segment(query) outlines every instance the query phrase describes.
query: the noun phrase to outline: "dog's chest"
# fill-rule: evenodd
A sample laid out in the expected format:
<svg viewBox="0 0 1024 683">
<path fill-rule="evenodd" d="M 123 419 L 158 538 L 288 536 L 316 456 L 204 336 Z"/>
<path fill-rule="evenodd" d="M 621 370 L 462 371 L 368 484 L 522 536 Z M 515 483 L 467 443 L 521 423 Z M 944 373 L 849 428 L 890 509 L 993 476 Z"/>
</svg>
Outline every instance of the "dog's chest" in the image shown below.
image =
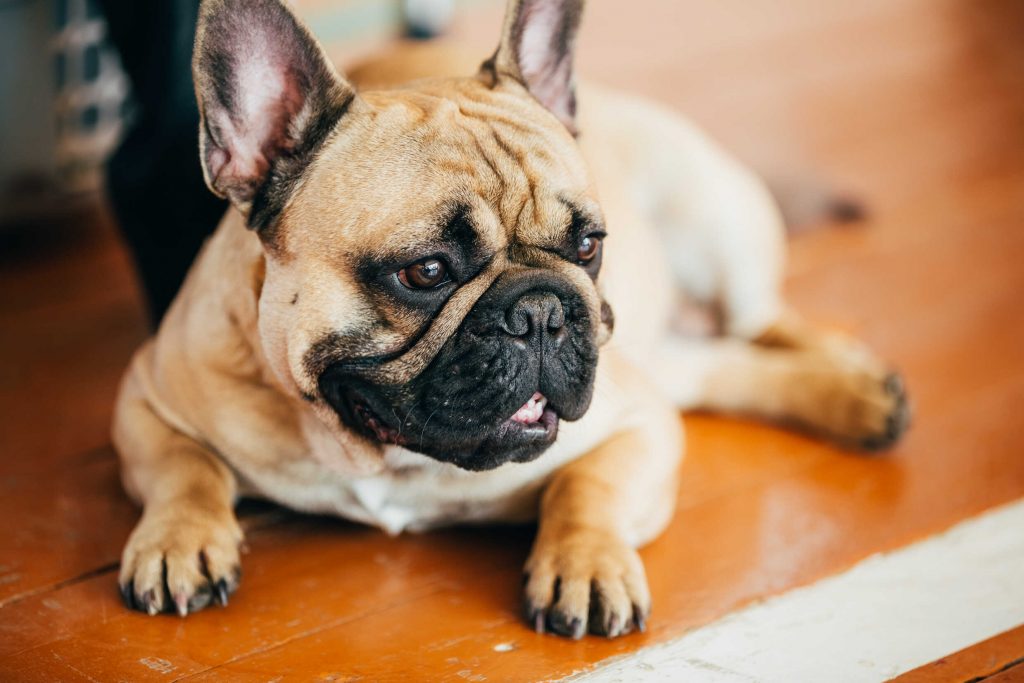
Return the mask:
<svg viewBox="0 0 1024 683">
<path fill-rule="evenodd" d="M 345 476 L 312 459 L 303 459 L 272 469 L 258 469 L 240 473 L 245 481 L 244 493 L 267 498 L 303 512 L 335 515 L 380 528 L 390 534 L 419 531 L 461 523 L 524 522 L 536 518 L 539 494 L 549 475 L 570 459 L 572 455 L 556 445 L 535 462 L 521 464 L 509 464 L 488 472 L 468 472 L 397 447 L 389 448 L 385 455 L 386 469 L 381 473 L 360 477 Z"/>
</svg>

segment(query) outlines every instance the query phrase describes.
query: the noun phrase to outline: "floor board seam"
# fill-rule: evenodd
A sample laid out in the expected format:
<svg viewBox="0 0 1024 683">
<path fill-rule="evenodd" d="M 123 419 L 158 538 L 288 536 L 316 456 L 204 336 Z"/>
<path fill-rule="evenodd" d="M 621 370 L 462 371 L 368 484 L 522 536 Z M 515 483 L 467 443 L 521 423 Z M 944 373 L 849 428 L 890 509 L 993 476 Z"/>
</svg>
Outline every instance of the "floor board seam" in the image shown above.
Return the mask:
<svg viewBox="0 0 1024 683">
<path fill-rule="evenodd" d="M 42 594 L 59 590 L 85 581 L 101 575 L 115 571 L 121 566 L 119 562 L 108 563 L 66 579 L 11 596 L 0 601 L 0 609 L 6 608 L 23 601 Z"/>
<path fill-rule="evenodd" d="M 964 683 L 979 683 L 983 681 L 994 677 L 1024 663 L 1024 655 L 1006 663 L 996 670 L 992 671 L 981 676 L 973 677 L 964 681 Z"/>
</svg>

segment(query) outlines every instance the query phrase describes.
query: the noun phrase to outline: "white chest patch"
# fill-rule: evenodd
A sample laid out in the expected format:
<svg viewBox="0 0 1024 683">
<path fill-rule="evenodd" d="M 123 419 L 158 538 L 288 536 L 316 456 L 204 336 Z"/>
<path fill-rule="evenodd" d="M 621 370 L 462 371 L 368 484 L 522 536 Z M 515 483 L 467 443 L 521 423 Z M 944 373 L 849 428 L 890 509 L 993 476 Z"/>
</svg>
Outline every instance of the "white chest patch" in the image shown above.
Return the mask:
<svg viewBox="0 0 1024 683">
<path fill-rule="evenodd" d="M 460 523 L 507 522 L 525 522 L 536 518 L 539 494 L 550 475 L 574 456 L 556 443 L 550 450 L 531 463 L 511 463 L 486 472 L 470 472 L 397 447 L 389 447 L 384 456 L 386 467 L 381 473 L 360 477 L 344 476 L 311 458 L 289 464 L 282 469 L 244 472 L 244 493 L 258 495 L 303 512 L 336 515 L 380 528 L 390 534 L 423 530 Z"/>
</svg>

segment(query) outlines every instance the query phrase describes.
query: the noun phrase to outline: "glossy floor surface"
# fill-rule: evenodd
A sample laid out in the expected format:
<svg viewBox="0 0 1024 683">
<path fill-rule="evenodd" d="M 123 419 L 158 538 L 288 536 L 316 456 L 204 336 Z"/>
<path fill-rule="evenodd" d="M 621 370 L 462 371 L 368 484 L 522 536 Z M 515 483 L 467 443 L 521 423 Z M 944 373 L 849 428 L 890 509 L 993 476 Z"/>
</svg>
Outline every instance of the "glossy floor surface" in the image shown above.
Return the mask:
<svg viewBox="0 0 1024 683">
<path fill-rule="evenodd" d="M 678 511 L 667 533 L 643 551 L 655 605 L 648 633 L 611 641 L 589 638 L 576 643 L 530 633 L 518 619 L 519 574 L 531 537 L 531 529 L 470 529 L 393 539 L 355 525 L 256 507 L 245 514 L 249 543 L 243 585 L 228 607 L 181 618 L 127 613 L 118 601 L 115 579 L 120 550 L 139 513 L 121 493 L 107 431 L 118 373 L 145 332 L 136 286 L 112 226 L 101 214 L 64 229 L 42 227 L 0 251 L 0 533 L 0 680 L 405 680 L 533 680 L 559 678 L 621 653 L 674 637 L 752 601 L 840 571 L 864 557 L 930 535 L 982 510 L 1024 496 L 1024 42 L 1024 10 L 1013 0 L 866 0 L 855 4 L 814 0 L 594 1 L 589 9 L 579 61 L 588 77 L 659 97 L 691 115 L 744 158 L 782 181 L 827 179 L 864 197 L 872 217 L 863 227 L 817 230 L 794 238 L 788 289 L 793 304 L 810 318 L 837 324 L 860 335 L 905 372 L 915 404 L 915 425 L 904 442 L 887 456 L 864 458 L 777 428 L 711 416 L 687 416 L 688 447 Z M 492 46 L 499 16 L 489 5 L 477 5 L 459 28 L 471 44 Z"/>
</svg>

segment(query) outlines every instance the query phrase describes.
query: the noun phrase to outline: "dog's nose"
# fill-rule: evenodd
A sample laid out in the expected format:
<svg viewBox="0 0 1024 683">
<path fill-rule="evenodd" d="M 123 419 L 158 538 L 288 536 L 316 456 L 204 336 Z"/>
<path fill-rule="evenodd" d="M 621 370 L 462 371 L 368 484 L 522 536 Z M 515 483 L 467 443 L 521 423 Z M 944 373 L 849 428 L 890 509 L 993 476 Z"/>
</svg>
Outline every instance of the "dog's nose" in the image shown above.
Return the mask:
<svg viewBox="0 0 1024 683">
<path fill-rule="evenodd" d="M 564 328 L 565 320 L 564 313 L 560 299 L 552 293 L 531 292 L 521 297 L 507 310 L 502 327 L 506 333 L 527 343 L 541 343 L 546 337 L 559 346 L 564 339 L 566 334 Z"/>
</svg>

